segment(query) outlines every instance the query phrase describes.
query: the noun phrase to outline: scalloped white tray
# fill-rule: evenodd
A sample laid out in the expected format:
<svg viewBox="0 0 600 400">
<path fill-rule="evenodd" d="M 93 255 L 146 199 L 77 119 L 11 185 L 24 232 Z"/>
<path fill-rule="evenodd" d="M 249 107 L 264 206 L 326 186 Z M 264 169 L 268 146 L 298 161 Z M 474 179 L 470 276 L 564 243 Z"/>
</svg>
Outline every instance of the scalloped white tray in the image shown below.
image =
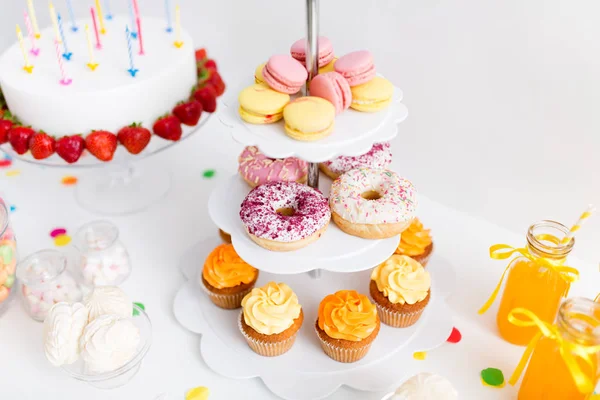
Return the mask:
<svg viewBox="0 0 600 400">
<path fill-rule="evenodd" d="M 246 85 L 239 87 L 237 91 L 229 91 L 224 100 L 225 106 L 219 110 L 218 117 L 222 123 L 230 128 L 233 138 L 240 143 L 247 146 L 253 145 L 259 147 L 262 152 L 273 158 L 297 157 L 308 162 L 321 162 L 329 160 L 341 155 L 356 156 L 368 152 L 374 143 L 387 142 L 396 137 L 398 133 L 398 124 L 406 119 L 408 115 L 408 110 L 401 102 L 403 95 L 401 90 L 396 87 L 391 105 L 386 109 L 376 113 L 364 113 L 349 109 L 337 116 L 335 122 L 335 130 L 329 137 L 313 142 L 305 142 L 294 140 L 285 134 L 283 121 L 271 124 L 258 125 L 248 124 L 241 119 L 238 112 L 239 105 L 237 96 Z"/>
<path fill-rule="evenodd" d="M 284 399 L 295 400 L 321 399 L 329 395 L 342 385 L 365 391 L 380 391 L 391 390 L 398 383 L 419 371 L 419 366 L 412 356 L 415 351 L 427 351 L 439 346 L 445 342 L 453 327 L 451 313 L 446 303 L 446 298 L 453 289 L 455 276 L 451 265 L 434 254 L 427 267 L 432 276 L 432 298 L 421 319 L 412 328 L 396 329 L 383 325 L 367 356 L 356 363 L 346 364 L 336 362 L 327 357 L 321 349 L 314 331 L 314 324 L 319 303 L 323 297 L 340 289 L 355 289 L 363 293 L 368 293 L 369 271 L 347 274 L 324 272 L 321 279 L 313 279 L 308 274 L 290 275 L 283 276 L 261 272 L 257 286 L 270 281 L 284 281 L 292 287 L 300 299 L 305 315 L 305 321 L 291 350 L 282 356 L 274 358 L 261 357 L 250 350 L 239 332 L 237 322 L 241 310 L 222 310 L 213 305 L 199 286 L 197 278 L 200 262 L 220 242 L 216 239 L 210 239 L 196 244 L 184 257 L 180 267 L 188 280 L 177 293 L 174 302 L 174 313 L 177 320 L 186 328 L 195 333 L 201 334 L 200 351 L 205 362 L 214 371 L 224 376 L 235 379 L 245 379 L 260 377 L 271 391 Z"/>
<path fill-rule="evenodd" d="M 331 221 L 326 231 L 316 242 L 296 251 L 290 252 L 274 252 L 262 248 L 250 239 L 239 217 L 240 205 L 251 188 L 239 175 L 235 175 L 213 190 L 210 196 L 208 204 L 209 215 L 218 227 L 231 235 L 233 244 L 240 257 L 250 264 L 262 271 L 280 274 L 292 274 L 306 272 L 319 269 L 337 272 L 352 272 L 359 271 L 373 267 L 386 260 L 396 249 L 400 240 L 399 236 L 381 240 L 368 240 L 346 234 Z M 324 195 L 328 196 L 332 180 L 323 177 L 320 181 L 320 188 Z"/>
</svg>

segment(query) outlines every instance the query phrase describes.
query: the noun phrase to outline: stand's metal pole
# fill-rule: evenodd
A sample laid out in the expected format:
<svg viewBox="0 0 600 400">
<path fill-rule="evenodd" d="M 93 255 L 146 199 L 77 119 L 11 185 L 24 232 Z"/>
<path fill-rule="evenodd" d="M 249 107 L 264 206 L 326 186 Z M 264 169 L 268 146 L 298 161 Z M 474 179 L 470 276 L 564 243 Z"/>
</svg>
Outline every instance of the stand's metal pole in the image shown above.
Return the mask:
<svg viewBox="0 0 600 400">
<path fill-rule="evenodd" d="M 304 95 L 309 96 L 309 83 L 318 73 L 318 50 L 319 22 L 319 0 L 306 0 L 307 22 L 306 53 L 306 66 L 308 73 L 308 80 L 304 88 Z M 308 163 L 308 175 L 307 182 L 310 187 L 314 188 L 318 188 L 319 180 L 319 169 L 317 163 Z"/>
</svg>

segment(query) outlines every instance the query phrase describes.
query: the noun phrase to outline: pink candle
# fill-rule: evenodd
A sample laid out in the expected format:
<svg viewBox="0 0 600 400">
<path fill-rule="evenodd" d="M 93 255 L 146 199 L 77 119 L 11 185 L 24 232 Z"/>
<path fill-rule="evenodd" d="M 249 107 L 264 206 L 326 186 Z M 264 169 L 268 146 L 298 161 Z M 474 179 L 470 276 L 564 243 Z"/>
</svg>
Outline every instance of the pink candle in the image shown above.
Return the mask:
<svg viewBox="0 0 600 400">
<path fill-rule="evenodd" d="M 96 48 L 101 50 L 102 46 L 100 41 L 100 37 L 97 24 L 95 9 L 92 7 L 90 10 L 93 23 L 94 30 L 96 39 Z"/>
<path fill-rule="evenodd" d="M 59 45 L 59 40 L 55 39 L 54 43 L 60 71 L 61 75 L 61 77 L 60 84 L 66 86 L 71 84 L 73 80 L 67 77 L 66 73 L 62 59 L 62 56 Z"/>
<path fill-rule="evenodd" d="M 142 35 L 141 22 L 139 17 L 136 17 L 136 22 L 138 33 L 137 31 L 138 36 L 139 46 L 139 53 L 140 55 L 144 55 L 143 40 Z"/>
<path fill-rule="evenodd" d="M 135 17 L 138 18 L 140 17 L 139 9 L 138 5 L 137 0 L 133 0 L 134 11 L 135 13 Z"/>
<path fill-rule="evenodd" d="M 24 17 L 26 26 L 31 43 L 31 46 L 30 53 L 37 57 L 38 53 L 39 55 L 40 49 L 36 47 L 36 40 L 35 35 L 30 18 L 27 12 L 25 10 L 24 15 Z"/>
</svg>

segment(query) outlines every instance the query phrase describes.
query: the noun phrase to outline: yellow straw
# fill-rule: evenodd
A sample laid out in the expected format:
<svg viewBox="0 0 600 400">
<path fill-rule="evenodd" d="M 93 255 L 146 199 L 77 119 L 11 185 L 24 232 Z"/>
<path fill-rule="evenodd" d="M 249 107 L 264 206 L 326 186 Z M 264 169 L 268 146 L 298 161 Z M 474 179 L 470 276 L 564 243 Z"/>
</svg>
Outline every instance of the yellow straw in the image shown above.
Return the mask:
<svg viewBox="0 0 600 400">
<path fill-rule="evenodd" d="M 182 47 L 184 43 L 181 39 L 181 28 L 180 11 L 180 7 L 178 4 L 176 7 L 175 13 L 176 12 L 175 18 L 175 22 L 176 26 L 175 25 L 176 35 L 176 40 L 174 43 L 175 47 L 180 48 Z"/>
<path fill-rule="evenodd" d="M 22 52 L 25 63 L 23 69 L 27 72 L 31 74 L 33 69 L 33 67 L 29 62 L 28 56 L 25 47 L 22 32 L 19 25 L 17 23 L 16 28 L 16 32 L 21 50 Z"/>
<path fill-rule="evenodd" d="M 589 218 L 593 213 L 595 211 L 595 207 L 593 205 L 589 205 L 587 209 L 581 215 L 577 221 L 570 229 L 569 233 L 559 242 L 563 245 L 569 243 L 576 233 Z"/>
<path fill-rule="evenodd" d="M 28 0 L 27 2 L 29 11 L 29 15 L 33 26 L 35 36 L 38 40 L 41 36 L 41 34 L 40 34 L 36 16 L 34 7 L 32 1 L 33 0 Z"/>
<path fill-rule="evenodd" d="M 58 24 L 57 15 L 56 17 L 55 9 L 52 3 L 49 3 L 49 5 L 50 15 L 55 34 L 55 36 L 56 40 L 60 43 L 62 43 L 59 31 Z"/>
<path fill-rule="evenodd" d="M 89 62 L 87 65 L 90 70 L 94 71 L 99 64 L 95 62 L 93 46 L 90 33 L 89 30 L 89 25 L 85 23 L 85 31 L 87 44 L 88 48 L 89 58 Z"/>
<path fill-rule="evenodd" d="M 104 19 L 102 10 L 100 2 L 100 0 L 95 0 L 97 14 L 100 27 L 100 33 L 102 34 L 106 34 L 106 31 L 104 23 Z"/>
</svg>

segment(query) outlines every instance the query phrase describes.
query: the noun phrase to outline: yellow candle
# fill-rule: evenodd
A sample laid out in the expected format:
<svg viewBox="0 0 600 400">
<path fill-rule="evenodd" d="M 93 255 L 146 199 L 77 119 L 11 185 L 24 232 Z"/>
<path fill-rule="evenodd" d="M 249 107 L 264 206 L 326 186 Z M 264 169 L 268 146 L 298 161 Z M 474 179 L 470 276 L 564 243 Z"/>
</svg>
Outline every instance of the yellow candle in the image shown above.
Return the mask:
<svg viewBox="0 0 600 400">
<path fill-rule="evenodd" d="M 102 10 L 100 2 L 100 0 L 95 0 L 97 14 L 100 27 L 100 33 L 102 34 L 106 34 L 106 31 L 104 23 L 104 19 Z"/>
<path fill-rule="evenodd" d="M 22 32 L 18 24 L 16 26 L 16 31 L 19 43 L 19 45 L 21 49 L 25 63 L 24 67 L 23 68 L 26 72 L 31 74 L 33 69 L 33 65 L 30 64 L 29 61 L 26 49 L 25 48 Z"/>
<path fill-rule="evenodd" d="M 55 39 L 60 43 L 62 43 L 58 26 L 58 22 L 56 14 L 55 9 L 52 3 L 49 3 L 50 16 L 55 34 Z"/>
<path fill-rule="evenodd" d="M 97 68 L 99 64 L 95 62 L 93 46 L 90 33 L 89 30 L 89 26 L 87 23 L 85 26 L 86 39 L 88 48 L 89 58 L 89 63 L 87 63 L 88 69 L 89 67 L 91 71 L 93 71 Z"/>
<path fill-rule="evenodd" d="M 28 7 L 30 19 L 31 19 L 34 31 L 35 36 L 38 40 L 41 36 L 41 34 L 40 34 L 36 16 L 35 11 L 32 0 L 27 0 Z"/>
<path fill-rule="evenodd" d="M 180 7 L 178 4 L 176 7 L 175 13 L 176 12 L 175 18 L 175 22 L 176 26 L 175 25 L 176 35 L 176 40 L 174 43 L 175 47 L 180 48 L 182 47 L 184 43 L 181 39 L 181 30 L 180 11 Z"/>
</svg>

